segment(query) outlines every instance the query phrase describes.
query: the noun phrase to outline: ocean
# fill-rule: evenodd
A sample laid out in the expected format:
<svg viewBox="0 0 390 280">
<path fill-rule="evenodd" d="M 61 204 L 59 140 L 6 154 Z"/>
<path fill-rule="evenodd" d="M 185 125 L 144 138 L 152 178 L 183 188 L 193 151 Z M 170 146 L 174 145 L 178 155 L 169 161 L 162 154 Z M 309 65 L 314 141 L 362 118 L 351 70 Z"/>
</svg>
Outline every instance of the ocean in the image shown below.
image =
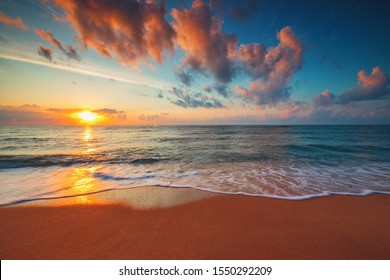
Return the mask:
<svg viewBox="0 0 390 280">
<path fill-rule="evenodd" d="M 143 126 L 77 127 L 22 127 L 2 126 L 0 130 L 0 205 L 9 205 L 27 201 L 89 195 L 94 193 L 147 186 L 153 186 L 202 189 L 213 192 L 300 200 L 312 197 L 333 194 L 365 195 L 371 193 L 390 193 L 390 126 Z"/>
</svg>

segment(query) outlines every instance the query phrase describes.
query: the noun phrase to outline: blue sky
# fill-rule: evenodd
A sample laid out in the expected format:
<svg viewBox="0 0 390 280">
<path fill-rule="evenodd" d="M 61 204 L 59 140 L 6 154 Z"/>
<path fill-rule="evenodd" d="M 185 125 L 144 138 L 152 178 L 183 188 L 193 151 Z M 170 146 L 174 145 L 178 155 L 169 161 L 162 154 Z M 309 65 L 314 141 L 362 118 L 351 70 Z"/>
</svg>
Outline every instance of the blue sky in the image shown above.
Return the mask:
<svg viewBox="0 0 390 280">
<path fill-rule="evenodd" d="M 78 120 L 71 117 L 74 112 L 85 110 L 93 111 L 104 116 L 102 124 L 338 124 L 390 124 L 390 53 L 389 4 L 384 1 L 242 1 L 160 1 L 148 2 L 132 0 L 102 1 L 14 1 L 5 0 L 0 3 L 0 124 L 12 125 L 47 124 L 54 125 L 75 124 Z"/>
</svg>

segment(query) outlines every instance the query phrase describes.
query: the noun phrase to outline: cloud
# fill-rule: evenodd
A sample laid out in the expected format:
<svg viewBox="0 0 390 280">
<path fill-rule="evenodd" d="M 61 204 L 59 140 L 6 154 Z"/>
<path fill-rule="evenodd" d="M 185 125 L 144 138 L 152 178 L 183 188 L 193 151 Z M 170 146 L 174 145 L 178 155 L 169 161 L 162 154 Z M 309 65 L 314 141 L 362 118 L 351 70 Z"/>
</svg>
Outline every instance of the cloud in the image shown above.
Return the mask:
<svg viewBox="0 0 390 280">
<path fill-rule="evenodd" d="M 390 80 L 387 74 L 378 66 L 372 69 L 371 74 L 367 75 L 366 71 L 362 70 L 358 72 L 357 86 L 350 89 L 346 91 L 339 95 L 335 95 L 327 90 L 317 96 L 313 97 L 313 105 L 317 107 L 326 106 L 337 104 L 344 105 L 354 102 L 369 100 L 375 100 L 381 98 L 385 96 L 390 95 Z"/>
<path fill-rule="evenodd" d="M 97 113 L 101 115 L 120 120 L 125 120 L 127 119 L 127 115 L 125 111 L 119 111 L 115 109 L 105 108 L 101 108 L 103 109 L 98 109 L 92 110 L 92 112 Z"/>
<path fill-rule="evenodd" d="M 124 111 L 117 111 L 116 109 L 112 109 L 104 108 L 103 109 L 99 109 L 93 110 L 93 112 L 101 114 L 115 114 L 124 113 Z"/>
<path fill-rule="evenodd" d="M 390 94 L 389 84 L 390 86 L 390 80 L 387 74 L 378 66 L 373 68 L 371 74 L 367 75 L 366 71 L 362 70 L 358 71 L 358 77 L 357 86 L 341 94 L 339 98 L 339 103 L 346 104 L 353 101 L 373 100 Z"/>
<path fill-rule="evenodd" d="M 328 106 L 329 105 L 335 103 L 336 97 L 334 93 L 329 92 L 329 90 L 325 90 L 325 91 L 320 94 L 320 95 L 314 97 L 313 100 L 313 105 L 316 107 Z"/>
<path fill-rule="evenodd" d="M 62 51 L 67 57 L 71 59 L 80 60 L 80 57 L 75 49 L 70 45 L 66 45 L 66 47 L 64 47 L 62 43 L 52 35 L 51 31 L 46 31 L 36 28 L 34 28 L 35 33 L 42 39 L 48 42 Z"/>
<path fill-rule="evenodd" d="M 210 93 L 212 91 L 212 87 L 209 85 L 205 86 L 204 85 L 202 89 L 207 92 Z"/>
<path fill-rule="evenodd" d="M 146 59 L 151 57 L 157 62 L 162 63 L 164 59 L 164 51 L 167 50 L 172 54 L 174 50 L 174 43 L 173 41 L 175 34 L 172 28 L 165 18 L 166 14 L 166 4 L 163 2 L 128 0 L 87 0 L 83 1 L 73 0 L 52 0 L 52 2 L 63 11 L 65 17 L 71 24 L 78 34 L 78 36 L 84 43 L 88 47 L 94 48 L 100 54 L 107 57 L 114 57 L 124 64 L 127 64 L 135 66 Z"/>
<path fill-rule="evenodd" d="M 160 90 L 158 93 L 157 97 L 161 99 L 165 98 L 164 97 L 163 92 Z"/>
<path fill-rule="evenodd" d="M 0 125 L 57 125 L 62 123 L 60 118 L 53 116 L 53 113 L 47 112 L 39 106 L 34 104 L 30 105 L 31 104 L 26 104 L 21 106 L 0 106 Z"/>
<path fill-rule="evenodd" d="M 0 106 L 0 125 L 77 125 L 79 122 L 79 118 L 75 117 L 74 114 L 89 109 L 81 108 L 44 108 L 34 104 L 27 104 L 20 106 Z M 127 118 L 125 111 L 120 111 L 115 109 L 103 108 L 102 109 L 90 110 L 103 116 L 101 123 L 107 124 L 114 123 L 124 123 Z"/>
<path fill-rule="evenodd" d="M 142 63 L 149 63 L 151 58 L 162 64 L 166 50 L 173 54 L 175 47 L 180 47 L 185 54 L 176 70 L 177 77 L 185 86 L 192 86 L 198 73 L 213 77 L 215 89 L 220 95 L 227 97 L 231 95 L 231 89 L 227 85 L 239 72 L 252 78 L 242 97 L 249 103 L 273 106 L 278 102 L 289 98 L 291 91 L 288 84 L 293 76 L 302 66 L 302 44 L 295 36 L 290 27 L 286 26 L 276 34 L 280 44 L 275 47 L 267 49 L 264 45 L 258 43 L 248 44 L 242 44 L 237 50 L 238 40 L 236 35 L 223 32 L 222 27 L 222 19 L 215 15 L 211 8 L 211 4 L 205 3 L 201 0 L 194 0 L 189 8 L 178 9 L 174 7 L 171 11 L 172 20 L 171 24 L 165 19 L 166 13 L 165 2 L 160 1 L 122 0 L 111 1 L 107 0 L 88 0 L 84 1 L 68 0 L 46 0 L 57 6 L 63 13 L 62 17 L 69 22 L 77 33 L 76 37 L 84 46 L 93 48 L 101 55 L 108 57 L 113 57 L 122 63 L 136 67 Z M 257 10 L 258 2 L 251 0 L 243 4 L 238 3 L 229 4 L 230 11 L 242 18 L 249 16 Z M 62 45 L 47 33 L 41 35 L 54 45 L 63 50 Z M 66 50 L 69 55 L 73 52 Z"/>
<path fill-rule="evenodd" d="M 96 68 L 88 67 L 82 67 L 82 65 L 73 66 L 71 67 L 67 64 L 62 64 L 60 63 L 56 64 L 34 59 L 18 56 L 4 54 L 0 53 L 0 58 L 14 61 L 18 61 L 31 64 L 44 66 L 50 68 L 57 69 L 65 71 L 72 73 L 76 73 L 88 76 L 111 80 L 112 78 L 113 80 L 129 84 L 161 90 L 165 90 L 166 86 L 161 84 L 155 83 L 149 83 L 134 79 L 125 78 L 120 76 L 113 76 L 112 73 L 96 71 Z"/>
<path fill-rule="evenodd" d="M 374 124 L 372 123 L 381 124 L 389 124 L 390 116 L 390 104 L 387 102 L 381 102 L 378 100 L 366 100 L 368 101 L 351 103 L 345 105 L 325 106 L 316 108 L 311 115 L 310 119 L 312 123 L 327 124 Z"/>
<path fill-rule="evenodd" d="M 248 0 L 244 1 L 237 1 L 232 3 L 234 4 L 230 6 L 228 10 L 232 16 L 238 20 L 243 21 L 248 19 L 257 13 L 259 9 L 260 5 L 260 1 L 258 0 Z"/>
<path fill-rule="evenodd" d="M 208 108 L 220 108 L 224 107 L 222 103 L 217 99 L 211 96 L 208 96 L 204 94 L 198 92 L 194 93 L 190 91 L 184 91 L 175 87 L 168 91 L 176 97 L 175 101 L 169 98 L 169 99 L 172 103 L 181 107 L 186 108 L 201 108 L 199 107 Z"/>
<path fill-rule="evenodd" d="M 220 83 L 213 83 L 215 84 L 205 86 L 204 85 L 203 90 L 209 93 L 213 92 L 214 91 L 216 92 L 223 97 L 226 98 L 230 97 L 232 93 L 232 91 L 230 87 L 228 85 Z"/>
<path fill-rule="evenodd" d="M 74 46 L 68 45 L 67 44 L 65 53 L 68 57 L 69 58 L 74 59 L 80 61 L 81 59 L 80 55 L 77 52 L 75 48 L 72 47 Z"/>
<path fill-rule="evenodd" d="M 121 120 L 126 120 L 127 116 L 125 111 L 119 111 L 115 109 L 105 108 L 100 108 L 102 109 L 97 109 L 91 110 L 92 112 L 108 118 L 110 120 L 114 119 Z M 81 111 L 85 111 L 85 110 L 89 111 L 91 109 L 85 108 L 70 108 L 62 109 L 54 108 L 50 108 L 45 111 L 47 111 L 54 112 L 62 114 L 70 115 Z"/>
<path fill-rule="evenodd" d="M 27 25 L 25 25 L 20 17 L 13 19 L 7 16 L 2 12 L 0 10 L 0 22 L 2 22 L 10 26 L 12 26 L 20 29 L 21 30 L 26 31 L 29 29 Z"/>
<path fill-rule="evenodd" d="M 187 86 L 191 86 L 194 80 L 193 74 L 192 76 L 191 73 L 185 72 L 184 73 L 183 69 L 180 69 L 176 71 L 176 75 L 180 80 L 181 82 Z"/>
<path fill-rule="evenodd" d="M 66 114 L 70 114 L 79 112 L 84 110 L 88 110 L 88 112 L 91 109 L 85 108 L 65 108 L 67 109 L 59 108 L 49 108 L 45 110 L 47 111 L 61 113 Z M 124 111 L 119 111 L 115 109 L 105 108 L 100 108 L 102 109 L 97 109 L 91 110 L 94 114 L 95 113 L 103 115 L 112 115 L 123 114 L 126 112 Z"/>
<path fill-rule="evenodd" d="M 215 80 L 222 83 L 230 82 L 235 72 L 234 64 L 229 57 L 231 52 L 235 49 L 237 42 L 236 36 L 227 34 L 222 31 L 222 21 L 212 13 L 210 6 L 204 3 L 200 0 L 195 0 L 191 8 L 182 10 L 172 9 L 172 16 L 174 20 L 172 25 L 177 34 L 177 44 L 185 51 L 185 55 L 180 67 L 182 78 L 184 72 L 184 77 L 189 76 L 188 71 L 202 73 L 211 73 Z"/>
<path fill-rule="evenodd" d="M 266 48 L 263 44 L 254 43 L 250 44 L 242 44 L 235 54 L 237 60 L 242 63 L 242 67 L 245 72 L 249 75 L 254 78 L 260 78 L 269 75 L 270 72 L 274 63 L 270 61 L 272 56 L 270 54 L 267 62 L 266 60 L 266 56 L 268 52 Z"/>
<path fill-rule="evenodd" d="M 58 48 L 62 51 L 65 52 L 65 51 L 64 47 L 63 47 L 61 42 L 55 38 L 54 37 L 51 32 L 52 31 L 45 31 L 41 29 L 35 28 L 34 29 L 35 33 L 44 40 L 48 42 L 52 45 L 57 47 Z"/>
<path fill-rule="evenodd" d="M 121 121 L 125 121 L 127 119 L 127 115 L 126 112 L 121 110 L 119 111 L 115 109 L 104 108 L 102 109 L 98 109 L 91 111 L 99 114 L 110 118 L 111 119 L 116 119 Z"/>
<path fill-rule="evenodd" d="M 328 51 L 326 51 L 319 62 L 321 64 L 328 62 L 331 65 L 336 69 L 341 69 L 342 67 L 342 60 L 338 59 L 332 57 L 331 53 Z"/>
<path fill-rule="evenodd" d="M 43 57 L 44 57 L 50 61 L 52 61 L 52 52 L 53 52 L 51 48 L 46 48 L 42 46 L 39 46 L 39 47 L 37 51 L 38 55 L 42 56 Z"/>
<path fill-rule="evenodd" d="M 255 43 L 248 45 L 244 44 L 240 46 L 235 55 L 236 60 L 240 62 L 243 71 L 256 80 L 248 83 L 249 87 L 248 89 L 241 86 L 235 86 L 236 91 L 248 102 L 254 102 L 259 105 L 265 105 L 274 106 L 279 102 L 287 100 L 291 92 L 291 88 L 287 86 L 294 74 L 302 67 L 303 63 L 302 55 L 303 49 L 301 41 L 296 37 L 289 26 L 286 26 L 277 33 L 277 37 L 279 44 L 275 47 L 267 50 L 264 45 Z"/>
<path fill-rule="evenodd" d="M 138 118 L 139 120 L 149 122 L 164 121 L 166 120 L 166 116 L 170 114 L 168 113 L 161 113 L 159 114 L 146 114 L 148 115 L 143 114 L 139 115 Z"/>
</svg>

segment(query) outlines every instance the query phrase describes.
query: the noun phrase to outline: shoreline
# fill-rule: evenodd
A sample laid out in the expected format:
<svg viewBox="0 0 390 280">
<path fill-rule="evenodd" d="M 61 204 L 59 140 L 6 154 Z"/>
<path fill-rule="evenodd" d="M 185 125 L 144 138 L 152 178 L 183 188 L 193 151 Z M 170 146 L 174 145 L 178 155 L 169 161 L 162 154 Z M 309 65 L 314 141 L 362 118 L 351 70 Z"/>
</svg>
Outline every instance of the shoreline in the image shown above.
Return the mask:
<svg viewBox="0 0 390 280">
<path fill-rule="evenodd" d="M 202 191 L 171 189 L 158 190 L 151 187 L 143 190 L 128 190 L 121 194 L 121 200 L 126 193 L 127 199 L 121 201 L 112 197 L 102 200 L 103 195 L 93 195 L 97 200 L 89 202 L 73 202 L 66 199 L 61 203 L 48 204 L 36 203 L 28 203 L 0 208 L 1 227 L 0 232 L 0 258 L 5 259 L 390 259 L 390 195 L 382 194 L 373 194 L 366 196 L 333 195 L 302 200 L 286 200 L 271 198 L 236 195 L 216 195 L 208 196 Z M 133 198 L 133 204 L 127 203 L 129 198 Z"/>
</svg>

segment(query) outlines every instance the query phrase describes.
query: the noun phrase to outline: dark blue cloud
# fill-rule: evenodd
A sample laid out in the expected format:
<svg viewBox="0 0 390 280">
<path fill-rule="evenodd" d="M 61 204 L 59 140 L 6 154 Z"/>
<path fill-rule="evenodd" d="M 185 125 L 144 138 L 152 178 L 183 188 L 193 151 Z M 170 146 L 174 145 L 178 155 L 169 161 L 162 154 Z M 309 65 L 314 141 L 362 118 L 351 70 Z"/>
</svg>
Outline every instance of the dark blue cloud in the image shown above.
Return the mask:
<svg viewBox="0 0 390 280">
<path fill-rule="evenodd" d="M 175 87 L 168 91 L 175 96 L 175 99 L 169 99 L 172 103 L 178 106 L 185 108 L 221 108 L 225 106 L 217 99 L 212 96 L 208 96 L 200 92 L 184 91 Z"/>
<path fill-rule="evenodd" d="M 49 60 L 50 61 L 52 61 L 52 52 L 53 52 L 51 48 L 48 48 L 41 46 L 40 45 L 37 51 L 38 55 L 39 55 Z"/>
</svg>

